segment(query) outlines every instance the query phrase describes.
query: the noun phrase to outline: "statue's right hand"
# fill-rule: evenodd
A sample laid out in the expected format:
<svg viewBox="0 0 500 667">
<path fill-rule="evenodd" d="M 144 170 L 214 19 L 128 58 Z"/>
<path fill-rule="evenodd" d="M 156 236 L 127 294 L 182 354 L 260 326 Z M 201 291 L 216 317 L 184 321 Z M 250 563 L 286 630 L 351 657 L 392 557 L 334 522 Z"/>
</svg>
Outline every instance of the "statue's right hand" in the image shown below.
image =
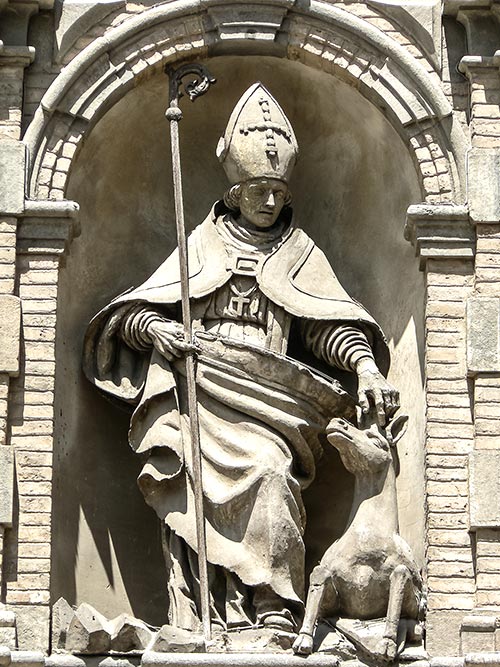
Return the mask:
<svg viewBox="0 0 500 667">
<path fill-rule="evenodd" d="M 188 352 L 195 350 L 195 346 L 190 344 L 185 341 L 183 326 L 177 322 L 169 320 L 155 320 L 148 325 L 147 332 L 154 346 L 168 361 L 172 361 Z"/>
</svg>

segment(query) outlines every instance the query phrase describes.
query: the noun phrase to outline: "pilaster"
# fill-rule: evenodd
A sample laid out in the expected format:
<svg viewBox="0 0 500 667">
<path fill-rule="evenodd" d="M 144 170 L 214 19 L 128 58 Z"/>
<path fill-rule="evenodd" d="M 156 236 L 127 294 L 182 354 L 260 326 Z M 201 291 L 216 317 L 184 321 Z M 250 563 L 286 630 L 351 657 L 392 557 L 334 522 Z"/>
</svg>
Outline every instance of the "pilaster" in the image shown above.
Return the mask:
<svg viewBox="0 0 500 667">
<path fill-rule="evenodd" d="M 22 325 L 21 330 L 22 352 L 18 377 L 11 380 L 9 395 L 9 433 L 8 444 L 15 454 L 16 468 L 16 490 L 12 528 L 5 534 L 4 577 L 5 602 L 8 610 L 15 611 L 18 634 L 22 643 L 19 648 L 25 650 L 49 650 L 51 514 L 53 436 L 56 314 L 59 265 L 71 239 L 78 208 L 74 202 L 26 201 L 23 213 L 18 216 L 17 245 L 17 290 L 22 306 Z"/>
<path fill-rule="evenodd" d="M 498 480 L 500 473 L 500 282 L 500 158 L 500 51 L 478 52 L 477 48 L 461 60 L 460 69 L 468 77 L 470 88 L 471 147 L 468 159 L 468 196 L 471 219 L 476 228 L 477 242 L 474 290 L 467 303 L 467 359 L 468 373 L 474 388 L 473 400 L 474 418 L 474 449 L 469 455 L 470 477 L 470 528 L 474 536 L 476 552 L 475 565 L 477 582 L 474 611 L 464 622 L 462 630 L 462 651 L 474 651 L 480 642 L 487 651 L 500 651 L 500 637 L 497 629 L 500 623 L 500 517 L 498 510 L 500 499 Z M 499 37 L 498 9 L 495 5 L 496 17 L 489 27 Z"/>
<path fill-rule="evenodd" d="M 0 41 L 0 140 L 7 138 L 19 141 L 21 129 L 24 71 L 26 67 L 32 63 L 35 55 L 32 47 L 20 45 L 9 46 Z"/>
<path fill-rule="evenodd" d="M 26 45 L 26 35 L 29 18 L 34 10 L 30 3 L 6 3 L 0 7 L 0 20 L 2 27 L 2 40 L 0 44 L 0 343 L 2 351 L 0 366 L 0 508 L 0 602 L 0 644 L 15 647 L 16 637 L 15 616 L 4 607 L 9 554 L 9 542 L 12 537 L 16 511 L 14 491 L 14 452 L 8 441 L 9 390 L 11 378 L 19 374 L 21 304 L 15 289 L 16 246 L 17 217 L 23 213 L 25 196 L 26 148 L 20 140 L 21 130 L 24 69 L 34 60 L 34 49 Z"/>
<path fill-rule="evenodd" d="M 426 279 L 426 302 L 425 323 L 426 335 L 425 366 L 427 409 L 426 432 L 426 531 L 428 605 L 427 628 L 427 648 L 431 655 L 457 655 L 460 650 L 460 628 L 463 618 L 474 606 L 475 580 L 473 566 L 473 551 L 468 528 L 468 456 L 473 448 L 473 427 L 470 392 L 466 362 L 466 300 L 473 288 L 473 265 L 475 237 L 466 206 L 416 205 L 408 209 L 405 236 L 414 246 Z"/>
</svg>

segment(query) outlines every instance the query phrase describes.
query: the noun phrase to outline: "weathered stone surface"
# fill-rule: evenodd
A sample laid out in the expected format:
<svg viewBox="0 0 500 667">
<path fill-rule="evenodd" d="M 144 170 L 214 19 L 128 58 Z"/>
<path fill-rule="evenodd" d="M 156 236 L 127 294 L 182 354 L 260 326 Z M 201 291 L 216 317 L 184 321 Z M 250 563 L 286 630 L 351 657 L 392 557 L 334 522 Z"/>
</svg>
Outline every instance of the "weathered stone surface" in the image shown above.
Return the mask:
<svg viewBox="0 0 500 667">
<path fill-rule="evenodd" d="M 16 631 L 15 627 L 0 627 L 0 667 L 5 667 L 11 662 L 6 659 L 2 660 L 2 653 L 1 648 L 6 647 L 13 650 L 13 649 L 17 648 L 16 635 Z"/>
<path fill-rule="evenodd" d="M 164 625 L 160 629 L 157 634 L 151 649 L 152 651 L 162 653 L 176 652 L 183 653 L 192 653 L 204 651 L 205 647 L 204 639 L 202 635 L 179 628 L 168 625 Z"/>
<path fill-rule="evenodd" d="M 460 632 L 461 652 L 463 655 L 471 653 L 475 653 L 494 652 L 496 648 L 495 635 L 497 627 L 497 620 L 495 616 L 484 614 L 477 614 L 475 615 L 466 616 L 463 620 Z"/>
<path fill-rule="evenodd" d="M 111 650 L 119 652 L 125 652 L 143 650 L 148 648 L 153 638 L 154 633 L 145 623 L 126 614 L 123 614 L 118 617 L 110 621 L 108 625 L 111 636 Z"/>
<path fill-rule="evenodd" d="M 474 231 L 469 219 L 468 209 L 464 206 L 417 204 L 409 207 L 407 211 L 407 218 L 404 233 L 406 238 L 414 245 L 416 253 L 420 258 L 420 268 L 423 270 L 428 260 L 446 259 L 459 260 L 473 259 L 474 253 Z"/>
<path fill-rule="evenodd" d="M 82 603 L 76 610 L 73 617 L 69 623 L 66 633 L 66 641 L 65 648 L 70 652 L 86 654 L 98 654 L 107 652 L 110 648 L 110 635 L 107 625 L 107 619 L 88 604 Z"/>
<path fill-rule="evenodd" d="M 99 2 L 86 2 L 82 0 L 64 0 L 61 5 L 56 31 L 57 55 L 59 62 L 79 37 L 84 36 L 87 31 L 93 26 L 114 10 L 125 6 L 125 0 L 99 0 Z"/>
<path fill-rule="evenodd" d="M 428 652 L 433 656 L 460 656 L 460 628 L 465 612 L 451 606 L 446 609 L 436 610 L 432 609 L 427 612 L 426 619 L 427 638 L 426 645 Z"/>
<path fill-rule="evenodd" d="M 467 353 L 468 369 L 470 373 L 491 372 L 500 372 L 500 299 L 492 297 L 476 297 L 468 298 L 467 307 Z"/>
<path fill-rule="evenodd" d="M 380 645 L 384 642 L 385 623 L 385 619 L 376 619 L 368 621 L 362 621 L 354 619 L 340 618 L 336 623 L 337 628 L 355 645 L 360 653 L 360 657 L 365 657 L 368 659 L 372 656 L 377 656 Z M 396 644 L 396 652 L 398 656 L 403 650 L 406 638 L 405 632 L 399 632 Z"/>
<path fill-rule="evenodd" d="M 356 649 L 353 643 L 336 628 L 333 627 L 331 622 L 327 623 L 320 620 L 315 632 L 313 647 L 313 652 L 336 656 L 342 660 L 352 660 L 357 658 Z"/>
<path fill-rule="evenodd" d="M 75 610 L 67 602 L 64 598 L 59 598 L 53 606 L 52 609 L 52 651 L 63 650 L 66 648 L 67 633 L 68 628 L 75 615 Z"/>
<path fill-rule="evenodd" d="M 12 295 L 0 295 L 0 345 L 2 350 L 2 354 L 0 360 L 0 372 L 8 373 L 12 375 L 17 375 L 19 371 L 20 337 L 21 309 L 21 303 L 19 297 Z"/>
<path fill-rule="evenodd" d="M 25 145 L 21 142 L 5 139 L 0 139 L 0 214 L 20 214 L 24 210 L 25 190 L 25 157 L 26 149 Z"/>
<path fill-rule="evenodd" d="M 17 647 L 22 651 L 37 652 L 39 661 L 43 664 L 43 653 L 40 652 L 40 647 L 44 647 L 49 645 L 49 641 L 50 613 L 48 603 L 48 596 L 45 591 L 39 591 L 39 583 L 36 590 L 21 591 L 19 603 L 15 605 L 17 637 Z"/>
<path fill-rule="evenodd" d="M 234 629 L 227 631 L 222 631 L 215 627 L 211 641 L 207 643 L 206 648 L 207 652 L 224 653 L 262 653 L 288 651 L 292 648 L 293 642 L 296 637 L 295 633 L 284 632 L 277 629 L 265 628 L 250 628 Z"/>
<path fill-rule="evenodd" d="M 1 641 L 0 646 L 0 663 L 1 667 L 8 667 L 11 662 L 11 649 L 16 647 L 11 647 L 9 643 L 10 639 L 5 636 L 6 641 Z M 5 635 L 0 635 L 3 639 L 4 636 Z"/>
<path fill-rule="evenodd" d="M 472 148 L 468 154 L 468 193 L 471 219 L 477 223 L 497 223 L 500 218 L 500 148 Z"/>
<path fill-rule="evenodd" d="M 470 454 L 469 464 L 470 474 L 470 524 L 472 528 L 483 527 L 500 527 L 500 449 L 485 449 L 483 450 L 476 450 Z"/>
<path fill-rule="evenodd" d="M 12 447 L 8 446 L 0 446 L 0 525 L 9 526 L 12 524 L 13 516 L 14 489 L 14 453 Z M 1 621 L 0 626 L 4 625 Z"/>
<path fill-rule="evenodd" d="M 15 627 L 15 612 L 5 609 L 0 608 L 0 628 Z"/>
<path fill-rule="evenodd" d="M 143 656 L 141 662 L 142 667 L 265 667 L 304 667 L 304 658 L 284 653 L 228 653 L 224 654 L 218 653 L 194 654 L 188 653 L 184 654 L 176 653 L 171 655 L 148 650 Z M 316 654 L 307 658 L 307 667 L 339 667 L 340 662 L 335 656 Z M 415 667 L 425 667 L 421 665 Z"/>
</svg>

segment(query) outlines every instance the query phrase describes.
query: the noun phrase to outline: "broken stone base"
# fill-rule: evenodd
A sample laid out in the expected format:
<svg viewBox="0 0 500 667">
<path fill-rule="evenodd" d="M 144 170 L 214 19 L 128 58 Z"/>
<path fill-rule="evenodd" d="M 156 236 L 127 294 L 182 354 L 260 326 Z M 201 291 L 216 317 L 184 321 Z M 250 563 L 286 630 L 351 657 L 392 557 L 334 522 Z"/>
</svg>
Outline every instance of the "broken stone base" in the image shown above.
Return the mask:
<svg viewBox="0 0 500 667">
<path fill-rule="evenodd" d="M 201 634 L 166 625 L 159 628 L 153 628 L 142 621 L 124 614 L 114 619 L 109 620 L 88 604 L 84 603 L 77 608 L 70 606 L 62 597 L 54 604 L 52 620 L 52 645 L 54 653 L 65 652 L 77 655 L 90 655 L 140 653 L 149 650 L 155 653 L 183 653 L 187 654 L 204 652 L 217 653 L 237 653 L 290 652 L 296 635 L 273 629 L 261 628 L 249 628 L 228 631 L 213 627 L 213 640 L 207 643 Z"/>
<path fill-rule="evenodd" d="M 205 644 L 204 637 L 200 634 L 195 633 L 181 628 L 176 628 L 169 625 L 164 625 L 158 631 L 155 636 L 151 649 L 156 652 L 184 652 L 188 653 L 201 652 L 205 651 Z"/>
<path fill-rule="evenodd" d="M 391 661 L 380 653 L 380 646 L 384 637 L 386 619 L 362 620 L 340 618 L 335 620 L 335 626 L 353 645 L 357 657 L 373 665 L 384 665 Z M 411 660 L 426 660 L 428 656 L 421 646 L 422 640 L 421 626 L 414 621 L 401 618 L 397 640 L 396 659 L 400 661 Z"/>
<path fill-rule="evenodd" d="M 356 649 L 353 643 L 328 622 L 320 621 L 316 629 L 314 637 L 313 653 L 319 653 L 329 655 L 334 655 L 343 660 L 354 660 L 357 656 Z"/>
<path fill-rule="evenodd" d="M 142 652 L 150 647 L 156 635 L 155 630 L 142 621 L 125 614 L 109 620 L 88 604 L 82 603 L 77 609 L 71 606 L 61 597 L 53 606 L 52 625 L 52 645 L 54 653 L 60 651 L 84 655 L 98 655 L 108 653 Z M 179 650 L 189 650 L 184 647 Z"/>
<path fill-rule="evenodd" d="M 276 629 L 262 628 L 245 628 L 226 631 L 220 631 L 216 629 L 213 635 L 213 641 L 207 645 L 207 652 L 224 653 L 241 653 L 245 652 L 252 653 L 291 651 L 292 645 L 296 637 L 295 634 L 281 631 Z"/>
<path fill-rule="evenodd" d="M 238 654 L 238 661 L 242 655 L 281 655 L 293 658 L 292 646 L 297 634 L 269 628 L 255 627 L 225 630 L 214 625 L 212 639 L 206 642 L 202 634 L 181 629 L 166 624 L 159 628 L 153 628 L 142 621 L 125 614 L 109 620 L 85 602 L 76 609 L 60 598 L 53 607 L 52 626 L 52 645 L 54 653 L 69 653 L 75 655 L 143 655 L 143 662 L 149 656 L 170 654 L 183 655 L 201 654 L 210 655 Z M 309 666 L 313 660 L 324 658 L 328 665 L 336 665 L 340 660 L 345 661 L 360 659 L 370 665 L 387 664 L 382 655 L 377 657 L 377 648 L 385 629 L 385 620 L 362 621 L 350 619 L 333 619 L 320 622 L 315 633 L 313 655 L 306 659 Z M 398 639 L 398 661 L 426 660 L 427 656 L 421 647 L 420 626 L 413 621 L 401 621 Z M 305 658 L 297 656 L 298 664 L 303 664 Z"/>
</svg>

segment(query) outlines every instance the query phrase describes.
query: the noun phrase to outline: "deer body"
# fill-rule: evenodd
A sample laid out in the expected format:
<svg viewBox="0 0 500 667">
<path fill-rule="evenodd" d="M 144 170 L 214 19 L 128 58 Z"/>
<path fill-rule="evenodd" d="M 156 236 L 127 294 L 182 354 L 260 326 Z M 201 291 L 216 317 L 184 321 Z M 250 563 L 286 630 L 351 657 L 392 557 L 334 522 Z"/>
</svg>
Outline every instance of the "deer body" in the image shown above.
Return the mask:
<svg viewBox="0 0 500 667">
<path fill-rule="evenodd" d="M 319 616 L 330 617 L 338 615 L 362 620 L 386 617 L 384 639 L 378 651 L 380 656 L 389 659 L 395 657 L 398 626 L 401 617 L 416 619 L 418 615 L 422 580 L 409 547 L 399 534 L 394 464 L 387 438 L 375 431 L 361 431 L 342 419 L 333 419 L 327 430 L 328 440 L 338 451 L 346 468 L 355 476 L 354 498 L 346 532 L 325 553 L 320 563 L 312 572 L 304 622 L 293 649 L 298 653 L 306 654 L 311 652 L 314 627 Z"/>
</svg>

